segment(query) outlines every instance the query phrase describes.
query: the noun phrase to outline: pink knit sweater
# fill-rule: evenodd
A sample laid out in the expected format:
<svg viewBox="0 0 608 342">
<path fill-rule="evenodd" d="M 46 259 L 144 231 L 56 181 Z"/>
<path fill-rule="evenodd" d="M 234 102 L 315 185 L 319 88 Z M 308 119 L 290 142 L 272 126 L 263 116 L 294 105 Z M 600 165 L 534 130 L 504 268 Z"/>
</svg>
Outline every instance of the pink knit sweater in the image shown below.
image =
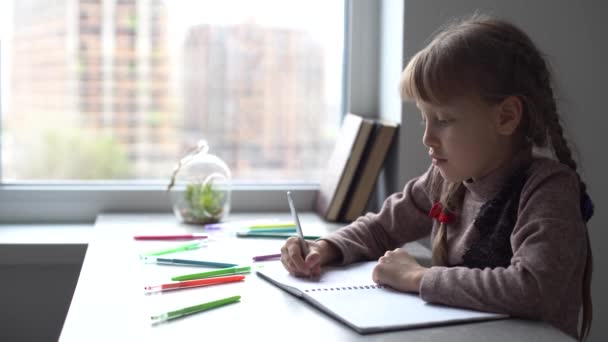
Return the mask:
<svg viewBox="0 0 608 342">
<path fill-rule="evenodd" d="M 513 254 L 509 267 L 474 269 L 459 266 L 445 267 L 431 267 L 424 276 L 419 290 L 421 298 L 429 302 L 508 314 L 515 317 L 544 320 L 576 338 L 579 311 L 582 300 L 582 278 L 586 257 L 586 226 L 582 218 L 579 200 L 579 186 L 576 174 L 565 165 L 546 158 L 533 158 L 529 150 L 519 154 L 511 163 L 474 182 L 463 182 L 466 188 L 462 208 L 455 221 L 447 227 L 448 257 L 450 265 L 461 265 L 463 255 L 480 234 L 472 224 L 481 206 L 495 195 L 505 180 L 524 163 L 531 163 L 520 198 L 517 221 L 510 237 Z M 377 259 L 386 251 L 429 235 L 434 236 L 439 224 L 427 216 L 434 200 L 429 196 L 431 167 L 425 174 L 408 182 L 403 191 L 389 196 L 378 213 L 368 213 L 347 226 L 323 238 L 336 246 L 342 254 L 342 263 L 346 264 L 365 259 Z"/>
</svg>

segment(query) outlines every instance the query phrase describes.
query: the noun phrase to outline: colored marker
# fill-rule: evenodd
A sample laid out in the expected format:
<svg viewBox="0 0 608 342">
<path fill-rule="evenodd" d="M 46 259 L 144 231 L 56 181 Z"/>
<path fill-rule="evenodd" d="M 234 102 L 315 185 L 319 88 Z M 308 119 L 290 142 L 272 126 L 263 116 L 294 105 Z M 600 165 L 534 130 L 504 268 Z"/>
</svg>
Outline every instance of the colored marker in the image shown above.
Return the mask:
<svg viewBox="0 0 608 342">
<path fill-rule="evenodd" d="M 170 265 L 199 266 L 221 268 L 226 268 L 231 267 L 238 266 L 238 264 L 208 261 L 196 260 L 178 259 L 158 258 L 153 256 L 143 256 L 142 260 L 147 263 L 165 264 Z"/>
<path fill-rule="evenodd" d="M 286 239 L 292 236 L 297 236 L 297 234 L 289 232 L 266 232 L 248 231 L 243 232 L 236 232 L 236 236 L 240 238 L 279 238 Z M 304 239 L 309 240 L 315 240 L 321 237 L 318 235 L 304 235 Z"/>
<path fill-rule="evenodd" d="M 210 271 L 185 275 L 172 277 L 171 280 L 175 281 L 179 281 L 199 279 L 236 274 L 247 273 L 251 272 L 251 266 L 244 266 L 240 267 L 232 267 L 226 268 Z"/>
<path fill-rule="evenodd" d="M 294 233 L 296 232 L 296 228 L 295 226 L 293 227 L 285 227 L 267 228 L 263 228 L 251 229 L 248 231 L 252 232 L 257 233 L 262 233 L 266 232 L 271 233 L 290 232 Z"/>
<path fill-rule="evenodd" d="M 220 229 L 225 228 L 230 226 L 230 224 L 228 223 L 210 223 L 204 225 L 204 229 L 208 229 L 211 230 L 216 229 Z"/>
<path fill-rule="evenodd" d="M 191 250 L 200 248 L 204 245 L 203 244 L 202 242 L 195 242 L 197 243 L 193 243 L 179 246 L 174 248 L 148 253 L 145 253 L 142 255 L 147 256 L 154 256 L 168 254 L 183 251 Z"/>
<path fill-rule="evenodd" d="M 152 324 L 156 324 L 188 315 L 216 308 L 222 306 L 240 301 L 241 296 L 233 296 L 209 302 L 188 307 L 172 311 L 157 315 L 151 315 Z"/>
<path fill-rule="evenodd" d="M 207 236 L 202 234 L 194 233 L 193 234 L 173 235 L 140 235 L 132 237 L 136 240 L 184 240 L 203 239 L 207 238 Z"/>
<path fill-rule="evenodd" d="M 267 260 L 276 259 L 281 257 L 281 255 L 279 252 L 278 254 L 262 255 L 253 257 L 253 261 L 263 261 Z"/>
<path fill-rule="evenodd" d="M 147 293 L 154 292 L 162 292 L 172 290 L 188 288 L 204 286 L 234 282 L 241 281 L 245 279 L 245 275 L 233 275 L 231 276 L 210 278 L 204 279 L 198 279 L 194 280 L 177 282 L 152 286 L 145 286 L 144 289 Z"/>
<path fill-rule="evenodd" d="M 209 229 L 209 230 L 226 228 L 241 227 L 254 228 L 252 229 L 259 228 L 286 227 L 296 226 L 293 222 L 285 221 L 281 221 L 274 219 L 258 219 L 254 220 L 250 220 L 222 222 L 205 224 L 203 229 Z"/>
<path fill-rule="evenodd" d="M 274 222 L 270 223 L 267 223 L 253 224 L 249 226 L 249 229 L 262 229 L 267 228 L 265 229 L 272 228 L 284 228 L 291 227 L 295 228 L 296 226 L 297 225 L 293 222 Z"/>
</svg>

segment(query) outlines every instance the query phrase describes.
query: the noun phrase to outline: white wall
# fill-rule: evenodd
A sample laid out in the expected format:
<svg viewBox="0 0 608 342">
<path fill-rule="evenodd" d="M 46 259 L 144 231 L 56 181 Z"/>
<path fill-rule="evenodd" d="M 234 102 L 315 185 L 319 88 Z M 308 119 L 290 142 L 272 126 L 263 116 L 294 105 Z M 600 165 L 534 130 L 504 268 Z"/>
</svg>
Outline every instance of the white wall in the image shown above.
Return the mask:
<svg viewBox="0 0 608 342">
<path fill-rule="evenodd" d="M 369 89 L 376 89 L 379 77 L 378 73 L 379 57 L 379 53 L 369 53 L 379 51 L 379 4 L 376 0 L 371 1 L 367 0 L 355 0 L 357 4 L 352 4 L 350 7 L 351 22 L 362 23 L 359 25 L 351 25 L 351 33 L 349 46 L 350 52 L 349 70 L 347 74 L 349 78 L 347 81 L 349 89 L 347 99 L 347 111 L 367 117 L 373 117 L 377 116 L 378 100 L 378 92 Z"/>
<path fill-rule="evenodd" d="M 604 1 L 583 1 L 551 0 L 529 1 L 520 0 L 500 1 L 467 0 L 453 1 L 425 0 L 404 0 L 404 52 L 404 62 L 423 46 L 430 35 L 447 20 L 455 16 L 465 16 L 477 9 L 510 20 L 526 31 L 547 56 L 554 69 L 557 83 L 558 104 L 567 135 L 571 138 L 580 155 L 582 169 L 581 174 L 596 205 L 596 213 L 589 226 L 595 263 L 592 289 L 594 309 L 594 320 L 590 341 L 604 341 L 608 335 L 608 305 L 604 288 L 608 288 L 606 273 L 608 253 L 602 245 L 608 235 L 606 226 L 608 201 L 605 170 L 608 165 L 606 147 L 608 107 L 605 99 L 608 79 L 608 47 L 606 42 L 608 6 Z M 419 124 L 419 114 L 411 104 L 405 104 L 402 111 L 397 184 L 392 184 L 392 190 L 399 190 L 407 180 L 423 172 L 430 162 L 421 143 L 422 133 Z"/>
</svg>

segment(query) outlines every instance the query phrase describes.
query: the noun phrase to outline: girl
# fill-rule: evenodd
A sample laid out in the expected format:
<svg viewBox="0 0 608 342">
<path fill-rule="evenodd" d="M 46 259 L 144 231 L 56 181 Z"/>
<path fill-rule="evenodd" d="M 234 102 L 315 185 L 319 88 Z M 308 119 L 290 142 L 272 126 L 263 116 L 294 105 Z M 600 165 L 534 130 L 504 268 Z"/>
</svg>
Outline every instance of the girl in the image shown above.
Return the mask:
<svg viewBox="0 0 608 342">
<path fill-rule="evenodd" d="M 529 37 L 510 23 L 487 17 L 476 16 L 471 19 L 453 24 L 436 35 L 430 44 L 413 57 L 403 72 L 400 87 L 403 99 L 414 101 L 421 112 L 424 125 L 424 142 L 433 163 L 425 174 L 408 182 L 403 191 L 388 197 L 378 213 L 369 213 L 347 226 L 317 241 L 308 242 L 310 251 L 303 259 L 296 238 L 290 238 L 282 248 L 282 262 L 289 272 L 298 276 L 317 276 L 322 266 L 329 264 L 346 264 L 365 259 L 379 259 L 372 275 L 374 281 L 402 291 L 419 293 L 422 299 L 429 302 L 508 314 L 512 316 L 543 320 L 582 340 L 587 336 L 591 323 L 591 306 L 590 289 L 592 258 L 585 222 L 592 216 L 593 208 L 562 131 L 555 102 L 548 65 Z M 431 234 L 433 267 L 425 268 L 399 246 Z M 554 159 L 533 156 L 532 148 L 552 148 Z M 583 315 L 579 334 L 578 320 L 581 307 Z"/>
</svg>

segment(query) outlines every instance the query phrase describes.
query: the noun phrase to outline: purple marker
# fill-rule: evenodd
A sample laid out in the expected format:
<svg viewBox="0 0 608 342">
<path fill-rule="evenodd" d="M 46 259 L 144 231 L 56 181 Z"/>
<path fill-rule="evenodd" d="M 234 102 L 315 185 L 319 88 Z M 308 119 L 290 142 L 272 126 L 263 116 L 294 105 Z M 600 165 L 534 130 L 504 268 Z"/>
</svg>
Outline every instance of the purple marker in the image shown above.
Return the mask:
<svg viewBox="0 0 608 342">
<path fill-rule="evenodd" d="M 280 252 L 279 254 L 274 254 L 257 256 L 253 257 L 253 261 L 262 261 L 274 259 L 282 257 L 281 256 Z"/>
<path fill-rule="evenodd" d="M 204 229 L 211 230 L 221 229 L 227 227 L 227 223 L 209 223 L 211 224 L 206 224 L 204 225 Z"/>
</svg>

